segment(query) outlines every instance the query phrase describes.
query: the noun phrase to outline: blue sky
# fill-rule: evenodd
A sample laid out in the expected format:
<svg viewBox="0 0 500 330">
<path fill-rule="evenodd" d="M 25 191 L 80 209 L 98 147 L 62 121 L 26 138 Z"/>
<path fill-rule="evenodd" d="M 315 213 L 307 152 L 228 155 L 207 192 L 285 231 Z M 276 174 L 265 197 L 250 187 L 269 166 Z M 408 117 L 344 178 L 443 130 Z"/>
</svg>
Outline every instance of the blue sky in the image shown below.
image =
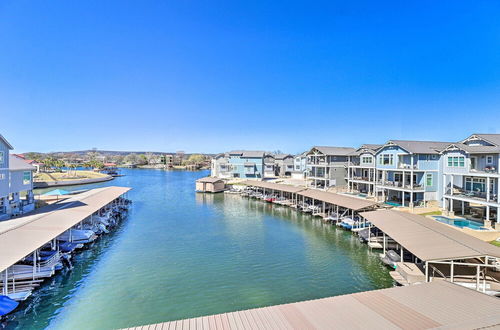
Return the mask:
<svg viewBox="0 0 500 330">
<path fill-rule="evenodd" d="M 217 152 L 232 149 L 280 150 L 295 153 L 316 145 L 356 146 L 365 143 L 382 143 L 389 139 L 459 140 L 474 132 L 500 134 L 500 1 L 420 1 L 416 2 L 338 1 L 313 2 L 277 1 L 65 1 L 0 1 L 0 131 L 20 152 L 88 149 L 94 147 L 100 149 L 205 152 Z"/>
</svg>

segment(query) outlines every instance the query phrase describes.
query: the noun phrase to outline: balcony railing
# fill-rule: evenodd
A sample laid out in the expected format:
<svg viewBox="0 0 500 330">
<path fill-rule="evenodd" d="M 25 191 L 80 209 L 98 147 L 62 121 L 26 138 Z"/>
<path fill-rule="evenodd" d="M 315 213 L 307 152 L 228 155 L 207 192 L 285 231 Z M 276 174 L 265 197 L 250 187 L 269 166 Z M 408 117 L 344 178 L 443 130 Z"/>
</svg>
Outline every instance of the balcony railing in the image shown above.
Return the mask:
<svg viewBox="0 0 500 330">
<path fill-rule="evenodd" d="M 482 169 L 472 168 L 470 170 L 471 173 L 491 174 L 497 174 L 499 173 L 498 169 L 492 166 L 488 166 Z"/>
<path fill-rule="evenodd" d="M 366 177 L 362 176 L 354 176 L 350 179 L 352 180 L 365 181 L 370 182 L 374 181 L 373 178 Z"/>
<path fill-rule="evenodd" d="M 454 188 L 453 191 L 453 196 L 455 196 L 465 198 L 473 199 L 478 201 L 487 202 L 499 203 L 499 198 L 498 194 L 490 193 L 490 197 L 488 201 L 486 192 L 479 192 L 469 191 L 459 188 Z M 450 195 L 451 197 L 451 191 L 448 187 L 445 191 L 445 195 Z"/>
<path fill-rule="evenodd" d="M 413 166 L 413 168 L 411 164 L 403 163 L 400 162 L 398 165 L 398 168 L 401 169 L 418 169 L 418 167 L 415 163 Z"/>
<path fill-rule="evenodd" d="M 392 187 L 405 189 L 414 190 L 420 190 L 424 189 L 424 186 L 419 184 L 414 183 L 412 187 L 412 185 L 408 183 L 404 184 L 403 182 L 393 181 L 380 181 L 376 184 L 387 187 Z"/>
</svg>

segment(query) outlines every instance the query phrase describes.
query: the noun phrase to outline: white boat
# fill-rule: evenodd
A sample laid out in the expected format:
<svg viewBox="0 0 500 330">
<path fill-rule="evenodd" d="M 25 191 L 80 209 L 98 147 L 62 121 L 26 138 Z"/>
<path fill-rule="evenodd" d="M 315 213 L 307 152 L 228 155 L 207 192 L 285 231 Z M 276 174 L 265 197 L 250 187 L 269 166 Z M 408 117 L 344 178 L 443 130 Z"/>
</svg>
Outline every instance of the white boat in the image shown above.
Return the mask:
<svg viewBox="0 0 500 330">
<path fill-rule="evenodd" d="M 70 229 L 62 234 L 58 237 L 57 238 L 58 241 L 68 242 L 79 243 L 86 244 L 84 243 L 89 243 L 95 240 L 97 236 L 96 236 L 95 232 L 91 230 L 79 229 Z"/>
<path fill-rule="evenodd" d="M 23 288 L 23 289 L 12 291 L 9 293 L 7 293 L 7 296 L 11 299 L 17 301 L 23 301 L 25 300 L 32 294 L 33 288 Z"/>
</svg>

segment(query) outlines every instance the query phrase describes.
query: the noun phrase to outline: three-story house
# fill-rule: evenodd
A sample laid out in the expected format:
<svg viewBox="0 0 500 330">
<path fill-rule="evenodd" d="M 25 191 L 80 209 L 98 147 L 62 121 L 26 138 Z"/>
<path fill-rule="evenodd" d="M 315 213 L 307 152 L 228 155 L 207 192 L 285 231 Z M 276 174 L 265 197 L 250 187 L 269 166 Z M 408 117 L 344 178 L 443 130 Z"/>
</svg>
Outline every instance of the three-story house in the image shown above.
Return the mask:
<svg viewBox="0 0 500 330">
<path fill-rule="evenodd" d="M 500 134 L 474 134 L 462 141 L 448 145 L 442 152 L 443 162 L 443 186 L 442 195 L 443 207 L 449 212 L 469 213 L 472 205 L 481 211 L 480 217 L 486 220 L 486 226 L 492 220 L 496 219 L 498 224 L 498 217 L 500 206 L 499 194 L 500 142 Z"/>
</svg>

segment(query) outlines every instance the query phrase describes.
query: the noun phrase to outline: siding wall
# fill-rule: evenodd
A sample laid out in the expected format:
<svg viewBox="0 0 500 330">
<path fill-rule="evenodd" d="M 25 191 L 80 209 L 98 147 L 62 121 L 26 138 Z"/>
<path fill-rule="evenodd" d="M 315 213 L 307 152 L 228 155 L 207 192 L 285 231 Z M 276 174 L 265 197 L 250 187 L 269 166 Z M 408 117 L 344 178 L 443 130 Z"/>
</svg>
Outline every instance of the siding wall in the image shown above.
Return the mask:
<svg viewBox="0 0 500 330">
<path fill-rule="evenodd" d="M 30 172 L 30 177 L 32 177 L 32 173 L 29 171 L 25 171 L 19 170 L 21 171 L 11 171 L 10 174 L 10 193 L 19 192 L 33 189 L 33 183 L 31 178 L 28 184 L 24 184 L 23 182 L 24 176 L 24 172 Z"/>
<path fill-rule="evenodd" d="M 0 198 L 7 197 L 9 193 L 9 169 L 8 171 L 9 165 L 9 149 L 6 144 L 0 141 L 0 150 L 3 154 L 3 161 L 0 165 Z"/>
</svg>

